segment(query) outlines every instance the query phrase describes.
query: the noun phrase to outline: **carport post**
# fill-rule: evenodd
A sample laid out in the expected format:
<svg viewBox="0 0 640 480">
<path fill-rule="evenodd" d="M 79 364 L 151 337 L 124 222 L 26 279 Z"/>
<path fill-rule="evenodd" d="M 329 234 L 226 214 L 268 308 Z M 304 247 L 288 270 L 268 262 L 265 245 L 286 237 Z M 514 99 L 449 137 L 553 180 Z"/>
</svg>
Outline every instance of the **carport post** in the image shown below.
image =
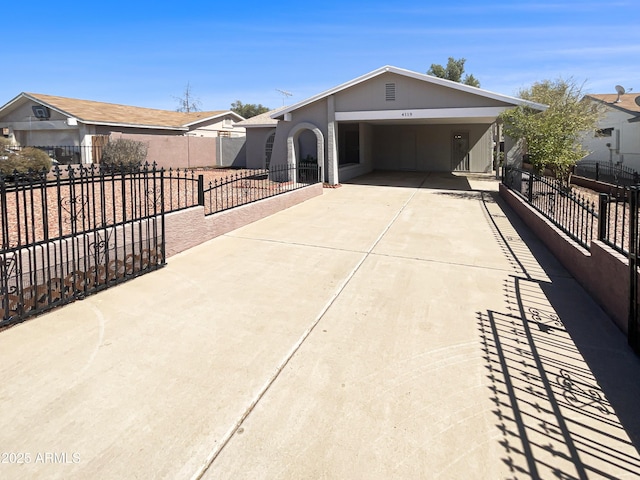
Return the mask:
<svg viewBox="0 0 640 480">
<path fill-rule="evenodd" d="M 330 95 L 327 100 L 328 117 L 327 142 L 327 177 L 329 183 L 334 185 L 339 182 L 338 175 L 338 155 L 337 148 L 338 142 L 335 115 L 335 99 L 333 95 Z"/>
</svg>

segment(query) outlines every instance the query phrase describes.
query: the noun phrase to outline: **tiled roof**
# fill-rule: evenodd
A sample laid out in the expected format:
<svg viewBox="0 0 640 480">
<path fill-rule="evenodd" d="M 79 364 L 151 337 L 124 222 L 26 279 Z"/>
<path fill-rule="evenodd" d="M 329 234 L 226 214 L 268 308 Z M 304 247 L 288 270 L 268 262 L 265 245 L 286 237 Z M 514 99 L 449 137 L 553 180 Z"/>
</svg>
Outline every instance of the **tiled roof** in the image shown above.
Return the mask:
<svg viewBox="0 0 640 480">
<path fill-rule="evenodd" d="M 227 113 L 228 111 L 221 111 L 191 112 L 187 113 L 139 107 L 84 100 L 33 93 L 26 93 L 25 95 L 44 104 L 76 118 L 84 123 L 111 124 L 142 126 L 154 126 L 166 128 L 178 128 L 183 129 L 185 125 Z"/>
<path fill-rule="evenodd" d="M 629 113 L 639 115 L 640 113 L 640 105 L 636 104 L 636 100 L 640 95 L 636 93 L 632 94 L 627 93 L 620 96 L 620 102 L 615 102 L 618 98 L 618 94 L 591 94 L 586 96 L 600 101 L 610 106 L 619 108 L 628 111 Z"/>
</svg>

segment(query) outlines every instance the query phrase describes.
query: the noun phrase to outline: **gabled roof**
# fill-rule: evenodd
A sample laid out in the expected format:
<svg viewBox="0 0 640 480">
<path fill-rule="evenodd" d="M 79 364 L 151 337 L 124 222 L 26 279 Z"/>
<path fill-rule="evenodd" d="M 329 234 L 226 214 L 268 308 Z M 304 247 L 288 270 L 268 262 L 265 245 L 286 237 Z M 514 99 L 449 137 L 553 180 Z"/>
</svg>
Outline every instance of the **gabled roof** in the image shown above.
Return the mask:
<svg viewBox="0 0 640 480">
<path fill-rule="evenodd" d="M 235 124 L 235 126 L 249 128 L 255 128 L 274 127 L 278 124 L 278 120 L 274 119 L 272 116 L 277 113 L 283 110 L 288 107 L 283 106 L 276 109 L 271 110 L 262 114 L 257 115 L 244 120 Z"/>
<path fill-rule="evenodd" d="M 244 120 L 241 116 L 232 111 L 180 112 L 154 109 L 63 97 L 41 94 L 23 92 L 12 100 L 0 108 L 0 112 L 23 99 L 27 99 L 43 105 L 66 116 L 74 117 L 79 121 L 86 124 L 123 126 L 145 128 L 153 128 L 183 130 L 189 130 L 190 126 L 230 114 L 238 120 Z"/>
<path fill-rule="evenodd" d="M 548 106 L 533 102 L 492 92 L 452 81 L 392 66 L 387 65 L 316 95 L 291 106 L 276 113 L 272 114 L 272 118 L 281 118 L 286 114 L 341 91 L 386 73 L 392 73 L 423 81 L 427 83 L 438 85 L 511 104 L 514 106 L 525 105 L 538 110 L 545 110 Z"/>
<path fill-rule="evenodd" d="M 609 107 L 623 111 L 634 116 L 640 116 L 640 106 L 637 102 L 640 97 L 640 93 L 632 94 L 627 93 L 619 96 L 616 94 L 593 94 L 585 95 L 585 97 L 599 102 Z M 618 103 L 618 96 L 620 101 Z"/>
</svg>

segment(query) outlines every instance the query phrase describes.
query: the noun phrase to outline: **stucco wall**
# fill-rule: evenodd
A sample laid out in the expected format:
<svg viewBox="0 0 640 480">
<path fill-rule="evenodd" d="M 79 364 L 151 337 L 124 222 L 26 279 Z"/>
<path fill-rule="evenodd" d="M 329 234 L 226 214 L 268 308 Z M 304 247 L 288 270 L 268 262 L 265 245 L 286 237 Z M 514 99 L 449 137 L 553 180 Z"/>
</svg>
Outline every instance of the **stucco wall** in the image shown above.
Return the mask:
<svg viewBox="0 0 640 480">
<path fill-rule="evenodd" d="M 598 129 L 613 128 L 612 137 L 596 137 L 594 132 L 589 132 L 584 134 L 582 142 L 585 148 L 590 152 L 583 160 L 593 160 L 607 163 L 611 160 L 614 164 L 620 162 L 624 165 L 640 172 L 640 122 L 628 122 L 634 116 L 611 107 L 607 109 L 605 114 L 598 124 Z M 611 144 L 611 147 L 607 147 L 607 143 Z"/>
<path fill-rule="evenodd" d="M 247 128 L 246 136 L 246 145 L 245 150 L 246 164 L 247 168 L 264 168 L 265 164 L 265 148 L 266 142 L 270 134 L 276 131 L 276 129 L 272 127 Z"/>
<path fill-rule="evenodd" d="M 204 216 L 204 207 L 199 206 L 177 212 L 173 212 L 166 215 L 165 220 L 166 258 L 231 231 L 322 194 L 322 184 L 318 183 L 306 187 L 212 215 Z"/>
<path fill-rule="evenodd" d="M 351 111 L 399 109 L 444 108 L 481 107 L 502 106 L 506 105 L 505 103 L 464 92 L 391 73 L 385 73 L 336 94 L 336 112 Z M 385 83 L 395 83 L 396 101 L 386 101 L 385 88 Z"/>
<path fill-rule="evenodd" d="M 627 259 L 623 256 L 604 244 L 596 240 L 591 242 L 591 251 L 589 252 L 579 246 L 536 211 L 531 208 L 517 195 L 501 184 L 500 189 L 500 195 L 538 237 L 569 272 L 601 306 L 623 332 L 627 332 L 629 273 Z"/>
<path fill-rule="evenodd" d="M 218 137 L 216 140 L 218 165 L 226 167 L 246 167 L 246 136 L 240 137 Z"/>
<path fill-rule="evenodd" d="M 217 166 L 216 143 L 216 138 L 181 136 L 176 136 L 114 133 L 111 137 L 113 139 L 122 138 L 141 141 L 147 144 L 149 148 L 147 158 L 148 163 L 154 162 L 160 167 L 171 168 L 189 168 Z"/>
<path fill-rule="evenodd" d="M 327 100 L 323 99 L 314 103 L 294 112 L 293 112 L 291 121 L 281 121 L 279 122 L 272 155 L 271 165 L 287 165 L 287 139 L 291 130 L 301 123 L 311 123 L 320 129 L 324 137 L 324 147 L 326 153 L 327 145 L 327 127 L 328 123 L 327 104 Z"/>
<path fill-rule="evenodd" d="M 67 124 L 67 116 L 59 113 L 49 108 L 50 119 L 36 119 L 32 110 L 32 106 L 41 104 L 29 101 L 6 114 L 0 120 L 0 127 L 9 127 L 12 132 L 16 142 L 21 145 L 31 145 L 42 146 L 57 145 L 72 146 L 80 144 L 79 126 L 71 126 Z"/>
</svg>

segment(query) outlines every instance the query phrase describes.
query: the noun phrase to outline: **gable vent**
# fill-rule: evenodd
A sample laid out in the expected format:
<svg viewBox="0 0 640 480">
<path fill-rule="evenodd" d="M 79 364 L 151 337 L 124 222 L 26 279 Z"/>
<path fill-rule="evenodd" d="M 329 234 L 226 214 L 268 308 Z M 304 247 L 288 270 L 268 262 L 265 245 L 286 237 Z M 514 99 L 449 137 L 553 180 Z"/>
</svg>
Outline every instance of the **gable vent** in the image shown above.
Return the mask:
<svg viewBox="0 0 640 480">
<path fill-rule="evenodd" d="M 396 84 L 394 83 L 386 83 L 385 86 L 385 97 L 386 101 L 395 101 L 396 99 Z"/>
</svg>

